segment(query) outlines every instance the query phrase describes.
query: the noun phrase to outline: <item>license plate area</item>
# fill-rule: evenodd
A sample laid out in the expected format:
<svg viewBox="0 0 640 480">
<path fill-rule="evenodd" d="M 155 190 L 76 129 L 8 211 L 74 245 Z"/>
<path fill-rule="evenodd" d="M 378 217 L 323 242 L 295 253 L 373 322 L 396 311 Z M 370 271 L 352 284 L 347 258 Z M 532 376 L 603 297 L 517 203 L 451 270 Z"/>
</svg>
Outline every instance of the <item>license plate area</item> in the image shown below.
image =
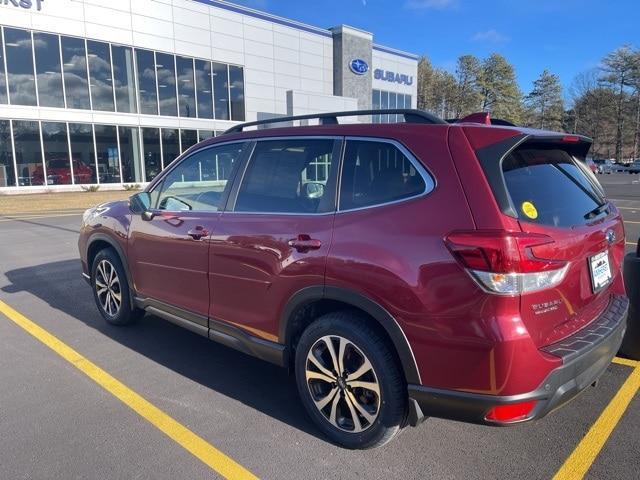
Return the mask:
<svg viewBox="0 0 640 480">
<path fill-rule="evenodd" d="M 608 251 L 604 251 L 592 256 L 588 258 L 592 289 L 594 293 L 598 292 L 607 286 L 611 282 L 612 278 Z"/>
</svg>

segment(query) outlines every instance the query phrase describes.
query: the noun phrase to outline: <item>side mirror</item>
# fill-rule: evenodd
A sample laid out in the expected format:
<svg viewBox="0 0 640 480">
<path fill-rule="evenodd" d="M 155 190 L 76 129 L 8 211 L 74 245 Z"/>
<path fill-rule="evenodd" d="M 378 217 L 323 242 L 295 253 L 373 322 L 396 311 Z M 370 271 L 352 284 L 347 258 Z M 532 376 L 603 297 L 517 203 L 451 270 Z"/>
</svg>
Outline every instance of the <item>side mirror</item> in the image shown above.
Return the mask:
<svg viewBox="0 0 640 480">
<path fill-rule="evenodd" d="M 320 183 L 309 182 L 309 183 L 304 184 L 303 193 L 304 197 L 308 199 L 317 199 L 321 198 L 324 194 L 324 184 Z"/>
<path fill-rule="evenodd" d="M 151 199 L 149 192 L 140 192 L 130 197 L 129 202 L 129 208 L 132 213 L 141 215 L 142 219 L 148 221 L 153 219 L 154 214 L 150 211 Z"/>
</svg>

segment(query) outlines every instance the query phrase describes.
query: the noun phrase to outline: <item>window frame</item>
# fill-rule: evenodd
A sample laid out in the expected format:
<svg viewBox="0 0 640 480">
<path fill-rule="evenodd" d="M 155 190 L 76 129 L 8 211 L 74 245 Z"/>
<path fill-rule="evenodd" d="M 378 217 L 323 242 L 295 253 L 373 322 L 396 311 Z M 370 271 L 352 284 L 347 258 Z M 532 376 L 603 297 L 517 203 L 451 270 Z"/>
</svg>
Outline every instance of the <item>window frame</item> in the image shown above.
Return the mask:
<svg viewBox="0 0 640 480">
<path fill-rule="evenodd" d="M 227 192 L 223 192 L 221 199 L 221 208 L 216 211 L 201 211 L 197 210 L 189 211 L 185 213 L 208 214 L 219 214 L 226 211 L 229 205 L 229 201 L 236 186 L 239 171 L 245 167 L 247 160 L 253 152 L 256 143 L 251 139 L 241 139 L 232 141 L 209 144 L 201 148 L 183 154 L 175 160 L 158 175 L 154 178 L 145 191 L 150 194 L 154 203 L 149 210 L 155 213 L 167 212 L 184 214 L 186 211 L 176 211 L 160 209 L 158 204 L 166 178 L 177 168 L 190 159 L 194 155 L 199 154 L 207 150 L 215 148 L 228 146 L 234 144 L 244 144 L 237 162 L 238 167 L 232 172 L 228 181 L 232 186 Z M 154 193 L 158 194 L 154 199 Z"/>
<path fill-rule="evenodd" d="M 388 206 L 405 202 L 428 196 L 436 189 L 437 185 L 436 178 L 415 156 L 410 150 L 397 140 L 375 137 L 349 136 L 345 136 L 343 149 L 340 164 L 337 205 L 337 214 L 344 213 Z M 348 141 L 364 141 L 390 144 L 396 147 L 409 161 L 421 177 L 425 185 L 425 190 L 419 194 L 397 200 L 359 207 L 347 209 L 340 209 L 344 162 L 344 158 Z"/>
<path fill-rule="evenodd" d="M 252 139 L 252 145 L 251 150 L 240 167 L 242 171 L 237 174 L 227 202 L 226 209 L 222 211 L 226 214 L 253 215 L 305 216 L 317 216 L 334 215 L 337 211 L 337 206 L 341 169 L 345 143 L 345 136 L 335 135 L 325 135 L 297 136 L 292 136 L 261 137 Z M 248 212 L 235 210 L 237 199 L 258 142 L 269 141 L 283 141 L 286 140 L 333 140 L 334 143 L 332 152 L 332 156 L 337 159 L 337 166 L 333 170 L 335 178 L 335 189 L 333 193 L 333 208 L 326 212 L 315 213 L 303 212 Z"/>
</svg>

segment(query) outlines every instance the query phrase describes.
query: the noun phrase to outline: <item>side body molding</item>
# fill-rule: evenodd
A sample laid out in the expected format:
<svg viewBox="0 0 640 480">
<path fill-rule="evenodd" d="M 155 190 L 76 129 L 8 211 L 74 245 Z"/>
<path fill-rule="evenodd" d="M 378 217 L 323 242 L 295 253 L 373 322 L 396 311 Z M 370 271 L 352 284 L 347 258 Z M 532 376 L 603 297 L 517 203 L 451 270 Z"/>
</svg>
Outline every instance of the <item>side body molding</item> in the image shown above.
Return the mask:
<svg viewBox="0 0 640 480">
<path fill-rule="evenodd" d="M 292 325 L 295 312 L 306 305 L 319 300 L 334 300 L 350 305 L 365 312 L 378 322 L 384 329 L 393 343 L 404 371 L 407 384 L 421 384 L 419 373 L 414 356 L 406 336 L 392 315 L 384 308 L 372 300 L 357 292 L 339 287 L 329 286 L 312 286 L 301 290 L 293 295 L 283 310 L 281 317 L 279 332 L 279 343 L 289 346 L 293 332 Z"/>
</svg>

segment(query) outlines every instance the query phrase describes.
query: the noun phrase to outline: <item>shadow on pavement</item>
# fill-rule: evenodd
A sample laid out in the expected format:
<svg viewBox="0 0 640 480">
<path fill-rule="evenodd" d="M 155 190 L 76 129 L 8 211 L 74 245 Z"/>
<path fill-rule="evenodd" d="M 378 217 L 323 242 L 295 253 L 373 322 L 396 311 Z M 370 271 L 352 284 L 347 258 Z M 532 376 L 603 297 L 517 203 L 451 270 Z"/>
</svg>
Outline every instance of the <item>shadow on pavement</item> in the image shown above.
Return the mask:
<svg viewBox="0 0 640 480">
<path fill-rule="evenodd" d="M 285 370 L 213 342 L 154 316 L 148 314 L 136 323 L 127 327 L 117 327 L 107 324 L 97 311 L 90 288 L 82 278 L 79 260 L 75 259 L 12 270 L 4 274 L 11 283 L 1 290 L 7 293 L 28 292 L 45 301 L 53 308 L 61 311 L 95 329 L 108 337 L 189 379 L 316 437 L 322 438 L 309 421 L 299 401 L 294 380 Z M 81 352 L 91 359 L 91 352 Z"/>
</svg>

